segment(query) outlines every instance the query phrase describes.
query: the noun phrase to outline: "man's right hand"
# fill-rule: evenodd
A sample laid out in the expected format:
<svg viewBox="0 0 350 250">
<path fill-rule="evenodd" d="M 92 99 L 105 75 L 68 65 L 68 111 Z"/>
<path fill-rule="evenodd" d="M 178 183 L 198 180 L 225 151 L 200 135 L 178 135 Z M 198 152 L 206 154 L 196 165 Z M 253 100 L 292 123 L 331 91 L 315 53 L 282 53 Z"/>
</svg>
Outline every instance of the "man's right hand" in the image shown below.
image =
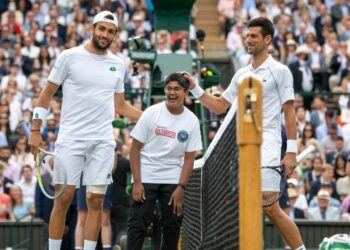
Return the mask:
<svg viewBox="0 0 350 250">
<path fill-rule="evenodd" d="M 139 202 L 143 203 L 144 201 L 145 199 L 146 201 L 144 187 L 142 183 L 134 183 L 133 186 L 132 197 L 135 202 Z"/>
<path fill-rule="evenodd" d="M 195 80 L 190 73 L 189 73 L 185 71 L 181 71 L 180 74 L 182 75 L 189 81 L 190 85 L 189 90 L 191 90 L 197 86 L 197 84 Z"/>
<path fill-rule="evenodd" d="M 29 138 L 28 143 L 30 147 L 31 151 L 34 156 L 34 159 L 36 159 L 38 151 L 38 149 L 42 142 L 42 140 L 41 136 L 40 131 L 33 131 L 32 133 L 31 131 Z"/>
</svg>

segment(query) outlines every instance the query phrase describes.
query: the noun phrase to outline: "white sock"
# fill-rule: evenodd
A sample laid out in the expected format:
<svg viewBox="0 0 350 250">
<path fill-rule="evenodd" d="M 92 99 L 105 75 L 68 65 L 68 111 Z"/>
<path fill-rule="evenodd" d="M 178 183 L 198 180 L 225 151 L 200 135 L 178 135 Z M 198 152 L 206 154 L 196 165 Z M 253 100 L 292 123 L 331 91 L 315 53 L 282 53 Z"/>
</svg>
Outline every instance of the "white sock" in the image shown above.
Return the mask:
<svg viewBox="0 0 350 250">
<path fill-rule="evenodd" d="M 61 246 L 62 239 L 57 240 L 53 239 L 49 239 L 49 250 L 60 250 Z"/>
<path fill-rule="evenodd" d="M 75 246 L 75 250 L 83 250 L 83 247 L 79 246 Z"/>
<path fill-rule="evenodd" d="M 97 241 L 84 240 L 84 250 L 94 250 L 96 249 Z"/>
<path fill-rule="evenodd" d="M 294 250 L 306 250 L 305 246 L 303 245 L 299 247 Z"/>
</svg>

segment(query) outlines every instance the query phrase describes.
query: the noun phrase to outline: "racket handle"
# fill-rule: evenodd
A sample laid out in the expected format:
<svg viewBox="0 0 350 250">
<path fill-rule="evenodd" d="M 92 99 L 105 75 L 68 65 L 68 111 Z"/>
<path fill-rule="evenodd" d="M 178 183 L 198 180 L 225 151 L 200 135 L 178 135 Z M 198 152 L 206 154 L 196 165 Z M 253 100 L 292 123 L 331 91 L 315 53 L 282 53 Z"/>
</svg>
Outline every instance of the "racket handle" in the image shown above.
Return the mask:
<svg viewBox="0 0 350 250">
<path fill-rule="evenodd" d="M 23 131 L 25 134 L 27 138 L 29 138 L 30 132 L 30 130 L 25 122 L 21 122 L 21 126 L 23 130 Z"/>
<path fill-rule="evenodd" d="M 123 119 L 116 119 L 112 121 L 112 125 L 115 129 L 116 128 L 122 129 L 128 127 L 128 125 L 129 125 L 127 121 Z"/>
<path fill-rule="evenodd" d="M 301 163 L 299 162 L 302 161 L 314 151 L 315 151 L 316 147 L 314 145 L 310 144 L 308 147 L 297 156 L 297 163 Z"/>
</svg>

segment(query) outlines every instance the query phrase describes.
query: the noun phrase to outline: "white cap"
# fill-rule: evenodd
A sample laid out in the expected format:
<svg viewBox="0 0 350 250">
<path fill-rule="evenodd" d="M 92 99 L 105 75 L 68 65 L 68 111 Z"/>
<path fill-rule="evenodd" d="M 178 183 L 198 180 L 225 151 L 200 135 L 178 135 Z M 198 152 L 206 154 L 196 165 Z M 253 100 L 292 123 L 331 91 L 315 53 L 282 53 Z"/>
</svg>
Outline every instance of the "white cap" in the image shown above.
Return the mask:
<svg viewBox="0 0 350 250">
<path fill-rule="evenodd" d="M 96 15 L 93 20 L 93 24 L 95 24 L 99 22 L 106 22 L 114 24 L 117 28 L 118 26 L 118 22 L 117 18 L 112 12 L 108 11 L 103 11 L 97 14 Z M 104 18 L 108 15 L 109 15 L 113 17 L 113 20 L 106 18 Z"/>
<path fill-rule="evenodd" d="M 290 184 L 296 187 L 298 186 L 298 180 L 294 178 L 290 178 L 287 180 L 287 184 Z"/>
</svg>

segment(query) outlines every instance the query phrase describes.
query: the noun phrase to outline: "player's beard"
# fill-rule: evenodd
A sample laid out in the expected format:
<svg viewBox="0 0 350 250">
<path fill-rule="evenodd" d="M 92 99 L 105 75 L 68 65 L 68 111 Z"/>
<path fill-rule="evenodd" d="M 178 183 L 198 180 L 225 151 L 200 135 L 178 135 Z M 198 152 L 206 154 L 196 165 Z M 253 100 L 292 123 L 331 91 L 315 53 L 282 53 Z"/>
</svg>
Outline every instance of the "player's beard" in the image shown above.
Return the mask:
<svg viewBox="0 0 350 250">
<path fill-rule="evenodd" d="M 266 47 L 264 46 L 260 47 L 256 47 L 252 50 L 249 51 L 248 49 L 248 54 L 252 54 L 250 55 L 255 56 L 261 54 L 261 52 L 265 50 Z"/>
<path fill-rule="evenodd" d="M 96 34 L 93 34 L 93 36 L 92 41 L 95 48 L 102 51 L 107 49 L 111 44 L 113 41 L 114 40 L 109 41 L 105 46 L 102 46 L 99 44 L 98 37 Z"/>
</svg>

